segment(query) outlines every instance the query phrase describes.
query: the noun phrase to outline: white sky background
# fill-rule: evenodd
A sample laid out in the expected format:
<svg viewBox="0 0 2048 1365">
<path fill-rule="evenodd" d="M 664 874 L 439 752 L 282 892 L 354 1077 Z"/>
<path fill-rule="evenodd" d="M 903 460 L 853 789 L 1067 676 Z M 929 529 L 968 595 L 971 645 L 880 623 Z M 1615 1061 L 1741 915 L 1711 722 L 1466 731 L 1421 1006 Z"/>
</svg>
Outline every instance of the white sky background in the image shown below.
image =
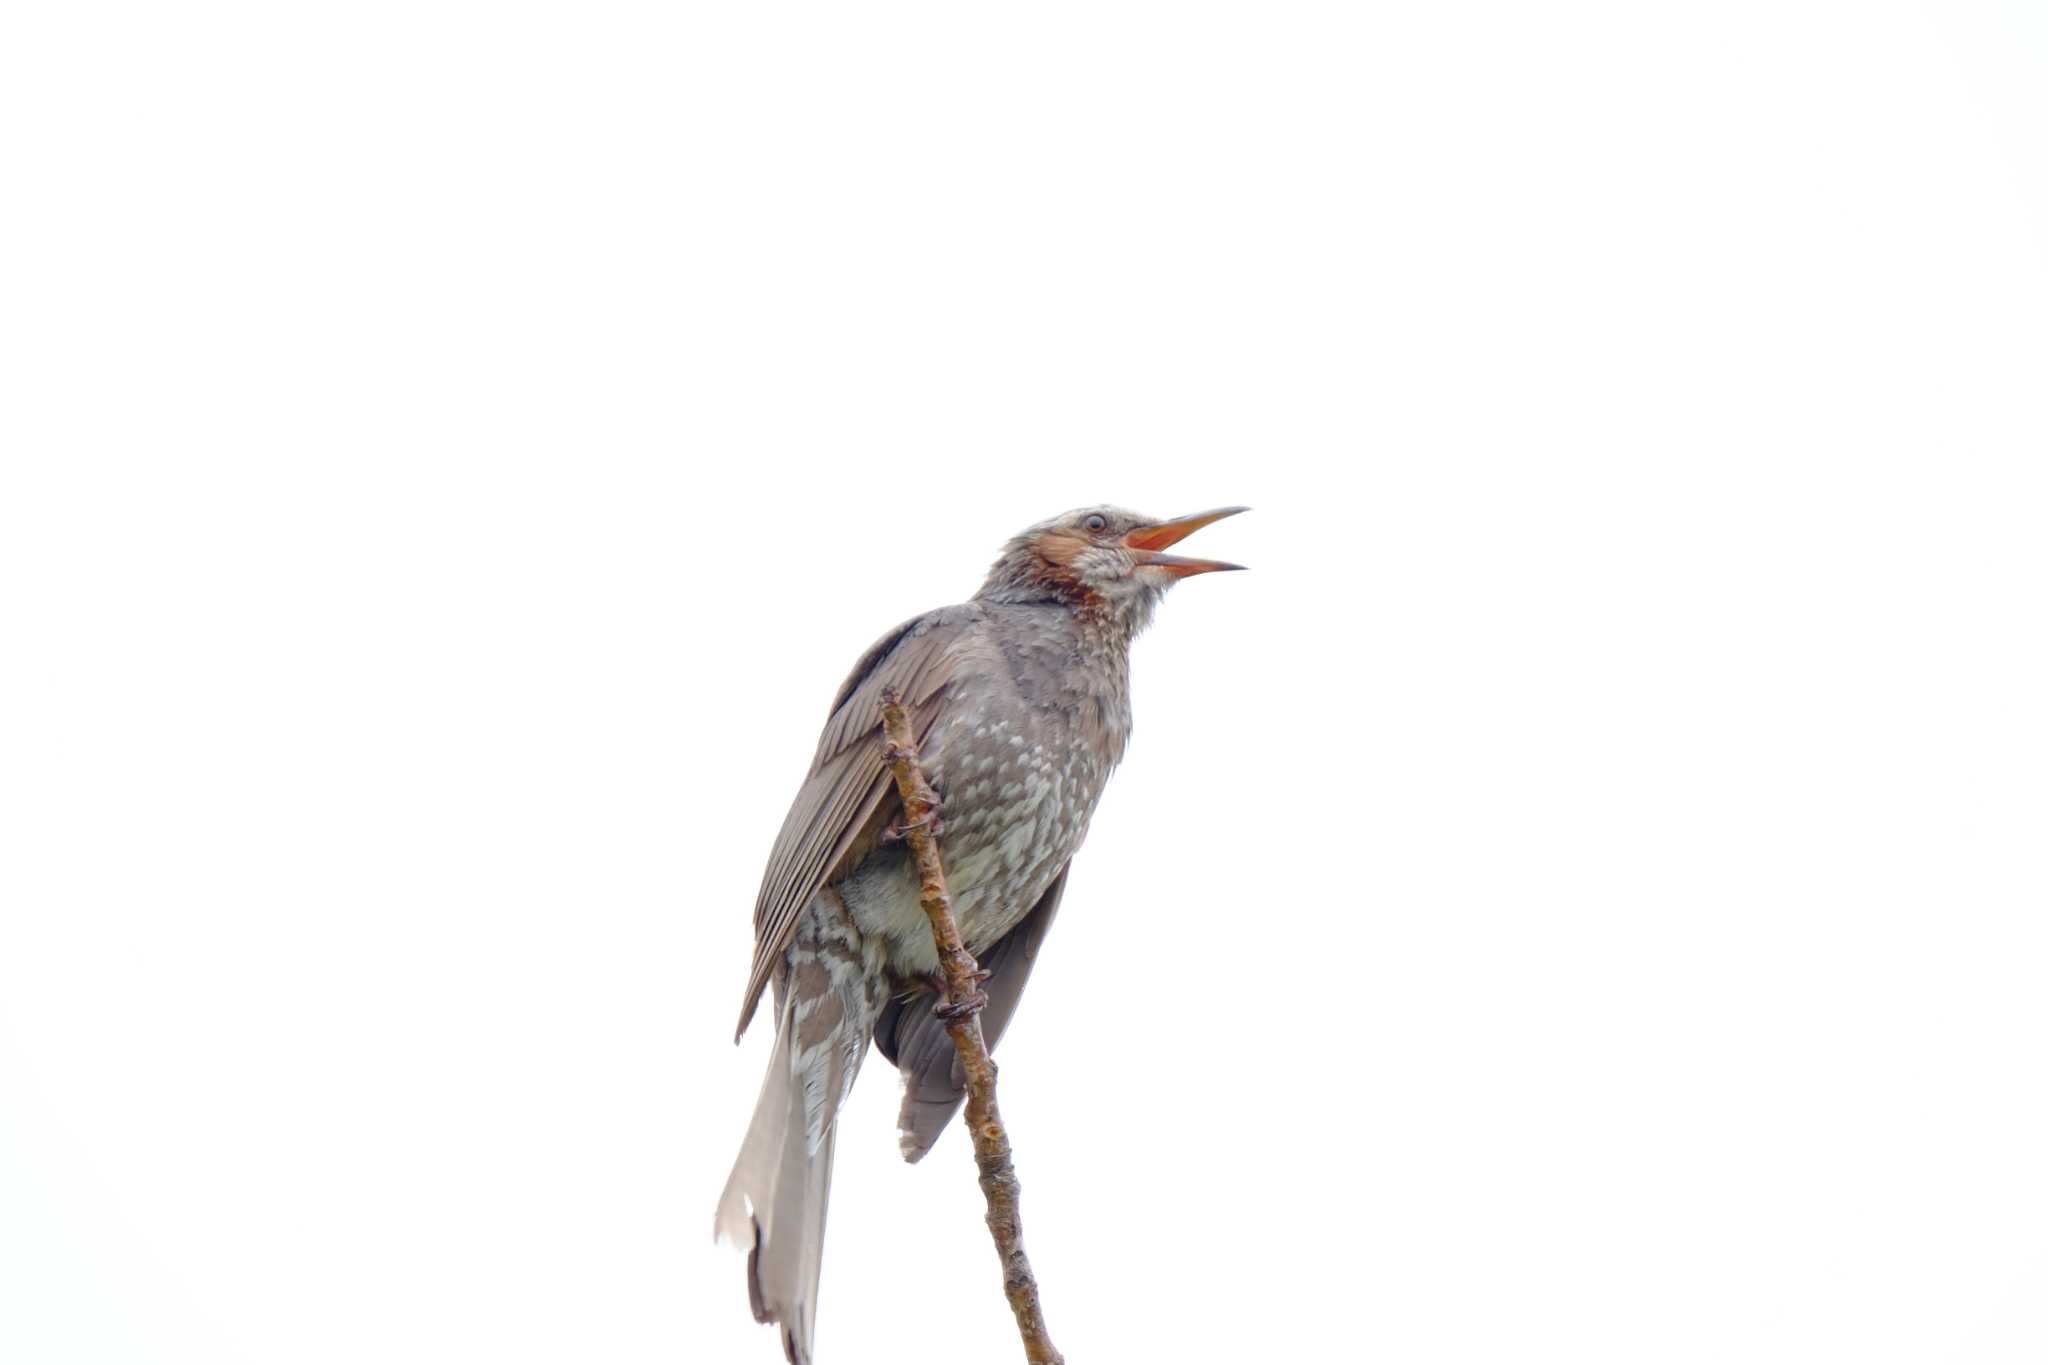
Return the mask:
<svg viewBox="0 0 2048 1365">
<path fill-rule="evenodd" d="M 842 672 L 892 622 L 970 593 L 1002 539 L 1045 514 L 1105 499 L 1165 515 L 1239 501 L 1257 509 L 1189 543 L 1254 569 L 1181 587 L 1135 656 L 1137 726 L 1003 1059 L 1030 1236 L 1056 1335 L 1071 1360 L 2037 1362 L 2048 1355 L 2048 749 L 2043 468 L 2048 419 L 2048 19 L 2026 3 L 912 7 L 11 4 L 0 24 L 0 444 L 0 1358 L 12 1362 L 775 1362 L 710 1215 L 765 1065 L 765 1033 L 731 1047 L 760 867 Z M 916 1169 L 894 1157 L 894 1075 L 874 1064 L 844 1122 L 818 1341 L 825 1364 L 1017 1354 L 959 1131 Z"/>
</svg>

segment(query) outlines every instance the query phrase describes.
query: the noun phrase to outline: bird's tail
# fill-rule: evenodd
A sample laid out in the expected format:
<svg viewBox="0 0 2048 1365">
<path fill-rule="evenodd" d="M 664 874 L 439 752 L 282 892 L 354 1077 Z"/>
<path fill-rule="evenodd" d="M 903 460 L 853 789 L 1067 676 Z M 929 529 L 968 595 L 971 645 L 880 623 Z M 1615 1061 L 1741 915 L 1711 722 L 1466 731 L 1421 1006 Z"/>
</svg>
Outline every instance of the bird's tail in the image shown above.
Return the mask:
<svg viewBox="0 0 2048 1365">
<path fill-rule="evenodd" d="M 716 1234 L 748 1252 L 747 1279 L 753 1313 L 759 1322 L 779 1324 L 784 1348 L 792 1365 L 809 1365 L 833 1154 L 833 1130 L 828 1127 L 816 1152 L 808 1150 L 802 1092 L 790 1068 L 788 1030 L 779 1030 L 769 1068 L 746 1138 L 718 1206 Z"/>
<path fill-rule="evenodd" d="M 717 1209 L 716 1234 L 748 1252 L 747 1278 L 752 1309 L 758 1322 L 778 1324 L 790 1365 L 810 1365 L 837 1113 L 851 1088 L 885 998 L 881 970 L 850 934 L 823 942 L 843 925 L 806 925 L 791 949 L 788 998 L 779 1002 L 776 1036 L 756 1110 Z"/>
</svg>

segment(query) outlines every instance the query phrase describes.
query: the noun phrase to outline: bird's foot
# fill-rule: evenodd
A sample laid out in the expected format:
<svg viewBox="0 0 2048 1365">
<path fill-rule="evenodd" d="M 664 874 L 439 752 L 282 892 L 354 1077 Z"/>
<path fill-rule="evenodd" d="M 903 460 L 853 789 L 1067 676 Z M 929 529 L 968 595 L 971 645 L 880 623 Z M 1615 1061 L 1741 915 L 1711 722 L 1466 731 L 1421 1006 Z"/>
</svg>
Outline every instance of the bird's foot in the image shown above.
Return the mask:
<svg viewBox="0 0 2048 1365">
<path fill-rule="evenodd" d="M 935 968 L 923 976 L 924 987 L 935 997 L 943 1001 L 949 990 L 949 981 L 943 968 Z M 978 967 L 971 975 L 971 981 L 977 985 L 983 984 L 992 979 L 993 973 L 988 969 Z"/>
<path fill-rule="evenodd" d="M 926 976 L 926 985 L 934 997 L 933 1014 L 942 1020 L 953 1021 L 968 1017 L 981 1011 L 988 1003 L 987 996 L 977 988 L 964 1000 L 956 1003 L 949 1000 L 949 987 L 943 970 L 934 970 Z M 978 969 L 971 978 L 977 987 L 989 980 L 992 974 L 986 970 Z"/>
<path fill-rule="evenodd" d="M 883 844 L 892 844 L 904 841 L 911 833 L 922 830 L 936 839 L 942 832 L 942 824 L 937 806 L 933 806 L 923 817 L 914 821 L 900 821 L 884 827 L 880 837 Z"/>
<path fill-rule="evenodd" d="M 970 996 L 960 1001 L 941 1000 L 933 1006 L 933 1014 L 942 1020 L 954 1021 L 970 1017 L 978 1013 L 988 1005 L 988 996 L 976 989 Z"/>
</svg>

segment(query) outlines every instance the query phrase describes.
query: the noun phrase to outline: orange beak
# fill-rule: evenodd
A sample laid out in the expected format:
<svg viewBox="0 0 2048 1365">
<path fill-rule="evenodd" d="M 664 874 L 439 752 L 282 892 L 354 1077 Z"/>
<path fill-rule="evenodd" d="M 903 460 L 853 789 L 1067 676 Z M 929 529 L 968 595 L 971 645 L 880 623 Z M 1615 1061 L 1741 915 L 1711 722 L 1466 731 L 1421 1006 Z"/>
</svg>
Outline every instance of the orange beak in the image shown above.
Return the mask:
<svg viewBox="0 0 2048 1365">
<path fill-rule="evenodd" d="M 1221 561 L 1188 558 L 1162 553 L 1165 548 L 1175 544 L 1197 530 L 1216 521 L 1249 510 L 1245 507 L 1224 507 L 1137 528 L 1124 537 L 1124 546 L 1136 552 L 1134 557 L 1139 564 L 1162 568 L 1178 579 L 1209 572 L 1239 570 L 1245 566 Z"/>
</svg>

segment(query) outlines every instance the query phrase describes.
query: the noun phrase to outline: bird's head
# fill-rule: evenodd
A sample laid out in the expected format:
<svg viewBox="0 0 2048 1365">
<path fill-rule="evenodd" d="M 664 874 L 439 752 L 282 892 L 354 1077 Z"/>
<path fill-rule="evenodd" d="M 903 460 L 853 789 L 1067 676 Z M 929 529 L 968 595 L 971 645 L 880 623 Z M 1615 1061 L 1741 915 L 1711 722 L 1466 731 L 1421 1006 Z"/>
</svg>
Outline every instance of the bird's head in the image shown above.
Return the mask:
<svg viewBox="0 0 2048 1365">
<path fill-rule="evenodd" d="M 1115 507 L 1101 506 L 1075 510 L 1035 525 L 1012 539 L 994 564 L 979 596 L 985 600 L 1016 602 L 1056 601 L 1124 626 L 1131 635 L 1146 624 L 1157 601 L 1176 582 L 1199 574 L 1243 568 L 1237 564 L 1168 554 L 1166 550 L 1201 527 L 1248 509 L 1227 507 L 1162 521 Z"/>
</svg>

